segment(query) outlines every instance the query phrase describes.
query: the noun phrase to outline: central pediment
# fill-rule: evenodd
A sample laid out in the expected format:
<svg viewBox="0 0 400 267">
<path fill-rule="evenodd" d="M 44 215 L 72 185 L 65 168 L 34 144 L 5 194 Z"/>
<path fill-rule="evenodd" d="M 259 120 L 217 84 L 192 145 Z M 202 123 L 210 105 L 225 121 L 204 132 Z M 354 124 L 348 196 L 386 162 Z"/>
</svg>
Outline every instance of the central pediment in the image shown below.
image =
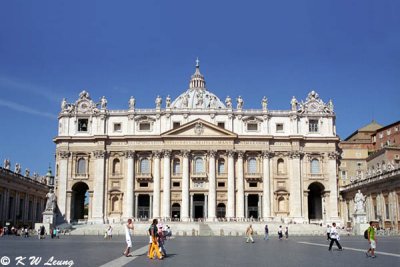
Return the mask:
<svg viewBox="0 0 400 267">
<path fill-rule="evenodd" d="M 232 139 L 238 136 L 234 133 L 225 129 L 223 129 L 213 124 L 208 122 L 201 119 L 198 119 L 185 124 L 184 124 L 177 128 L 170 130 L 160 135 L 164 138 L 170 138 L 168 137 L 174 138 L 178 137 L 191 138 L 228 138 Z"/>
</svg>

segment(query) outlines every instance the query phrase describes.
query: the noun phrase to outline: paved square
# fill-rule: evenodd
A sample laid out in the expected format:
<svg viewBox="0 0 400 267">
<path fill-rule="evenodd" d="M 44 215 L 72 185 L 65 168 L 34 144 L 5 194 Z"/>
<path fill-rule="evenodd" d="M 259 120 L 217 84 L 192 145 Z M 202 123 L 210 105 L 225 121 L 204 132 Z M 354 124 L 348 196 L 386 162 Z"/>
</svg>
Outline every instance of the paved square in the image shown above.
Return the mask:
<svg viewBox="0 0 400 267">
<path fill-rule="evenodd" d="M 129 258 L 121 256 L 126 244 L 123 236 L 117 236 L 110 240 L 105 240 L 100 236 L 63 236 L 58 240 L 48 238 L 42 241 L 32 237 L 27 239 L 13 236 L 0 237 L 0 266 L 4 266 L 8 257 L 11 263 L 7 266 L 52 266 L 44 263 L 50 263 L 54 266 L 56 262 L 49 261 L 53 256 L 53 260 L 62 260 L 63 266 L 70 266 L 72 260 L 75 266 L 188 266 L 192 267 L 199 266 L 348 266 L 400 266 L 400 237 L 379 237 L 377 259 L 372 259 L 365 256 L 367 241 L 361 237 L 344 237 L 340 241 L 345 250 L 328 252 L 328 243 L 324 237 L 293 237 L 288 240 L 279 241 L 275 236 L 266 241 L 259 237 L 255 237 L 255 243 L 245 243 L 244 237 L 177 237 L 166 242 L 166 246 L 169 256 L 163 260 L 150 260 L 146 257 L 148 237 L 134 237 L 133 256 Z M 36 265 L 30 263 L 29 257 L 42 260 Z M 16 257 L 27 257 L 21 261 L 26 265 L 17 264 Z"/>
</svg>

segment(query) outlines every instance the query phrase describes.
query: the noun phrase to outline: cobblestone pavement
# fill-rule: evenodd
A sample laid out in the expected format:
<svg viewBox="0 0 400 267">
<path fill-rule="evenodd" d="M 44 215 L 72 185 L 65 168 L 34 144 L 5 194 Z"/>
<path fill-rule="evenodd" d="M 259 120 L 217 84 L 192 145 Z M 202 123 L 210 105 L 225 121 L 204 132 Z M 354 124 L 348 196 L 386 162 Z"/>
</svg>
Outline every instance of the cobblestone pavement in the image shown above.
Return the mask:
<svg viewBox="0 0 400 267">
<path fill-rule="evenodd" d="M 255 243 L 246 243 L 244 237 L 177 237 L 167 241 L 166 246 L 169 256 L 163 260 L 151 260 L 146 257 L 148 242 L 148 237 L 134 237 L 133 248 L 133 257 L 123 257 L 122 252 L 125 247 L 125 241 L 123 236 L 117 236 L 110 240 L 105 240 L 100 236 L 63 236 L 59 239 L 51 239 L 39 240 L 33 237 L 26 238 L 11 236 L 0 237 L 0 266 L 29 266 L 157 266 L 245 266 L 350 266 L 354 267 L 363 266 L 400 266 L 400 237 L 380 237 L 377 244 L 378 248 L 377 259 L 367 258 L 365 252 L 368 245 L 366 240 L 361 237 L 343 237 L 340 241 L 345 250 L 339 251 L 335 248 L 332 252 L 328 252 L 328 243 L 325 237 L 295 237 L 279 241 L 275 237 L 266 241 L 259 237 L 255 237 Z"/>
</svg>

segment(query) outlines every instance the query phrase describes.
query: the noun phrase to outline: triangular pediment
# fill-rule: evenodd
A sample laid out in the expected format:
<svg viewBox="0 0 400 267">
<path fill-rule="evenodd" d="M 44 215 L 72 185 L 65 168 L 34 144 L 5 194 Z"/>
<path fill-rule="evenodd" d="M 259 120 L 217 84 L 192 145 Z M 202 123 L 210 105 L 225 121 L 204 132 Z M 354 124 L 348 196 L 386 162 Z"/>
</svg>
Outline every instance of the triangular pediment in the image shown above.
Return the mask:
<svg viewBox="0 0 400 267">
<path fill-rule="evenodd" d="M 236 138 L 237 136 L 236 134 L 230 131 L 221 128 L 213 124 L 208 122 L 201 119 L 198 119 L 193 121 L 186 123 L 175 129 L 170 130 L 162 134 L 162 137 L 166 138 L 171 137 L 199 138 Z"/>
</svg>

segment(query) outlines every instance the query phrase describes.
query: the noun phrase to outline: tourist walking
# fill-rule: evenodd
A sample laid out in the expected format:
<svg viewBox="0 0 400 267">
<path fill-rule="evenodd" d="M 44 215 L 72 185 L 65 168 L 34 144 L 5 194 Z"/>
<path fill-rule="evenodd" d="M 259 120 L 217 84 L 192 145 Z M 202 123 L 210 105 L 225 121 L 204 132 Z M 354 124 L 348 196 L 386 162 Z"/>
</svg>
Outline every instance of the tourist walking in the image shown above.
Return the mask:
<svg viewBox="0 0 400 267">
<path fill-rule="evenodd" d="M 265 235 L 264 240 L 268 240 L 269 238 L 269 231 L 267 223 L 265 226 Z"/>
<path fill-rule="evenodd" d="M 113 229 L 111 225 L 110 224 L 107 230 L 107 239 L 112 239 L 112 235 Z"/>
<path fill-rule="evenodd" d="M 375 253 L 376 245 L 376 241 L 374 223 L 373 221 L 370 221 L 370 225 L 367 230 L 368 236 L 369 248 L 367 252 L 366 251 L 366 256 L 369 257 L 374 258 L 376 257 Z"/>
<path fill-rule="evenodd" d="M 125 226 L 125 233 L 127 246 L 124 252 L 123 253 L 124 256 L 128 257 L 132 256 L 130 254 L 130 250 L 132 246 L 132 243 L 131 230 L 134 230 L 134 225 L 133 227 L 132 219 L 128 219 L 127 224 Z"/>
<path fill-rule="evenodd" d="M 289 235 L 288 231 L 288 227 L 286 227 L 285 230 L 285 235 L 286 241 L 288 239 Z"/>
<path fill-rule="evenodd" d="M 282 226 L 280 225 L 278 229 L 278 236 L 279 240 L 282 240 L 283 236 L 282 230 Z"/>
<path fill-rule="evenodd" d="M 331 251 L 333 243 L 335 242 L 340 252 L 341 251 L 343 250 L 342 247 L 339 242 L 340 238 L 340 237 L 336 228 L 336 223 L 333 223 L 331 228 L 330 235 L 330 239 L 331 239 L 329 247 L 329 249 L 327 250 Z"/>
<path fill-rule="evenodd" d="M 155 252 L 158 258 L 158 259 L 162 260 L 163 258 L 159 250 L 160 250 L 159 246 L 158 245 L 158 229 L 157 227 L 158 221 L 157 219 L 153 219 L 153 223 L 151 225 L 149 229 L 149 233 L 151 237 L 152 243 L 149 253 L 148 257 L 151 259 L 153 259 L 154 255 Z"/>
<path fill-rule="evenodd" d="M 246 234 L 247 238 L 246 243 L 249 243 L 249 239 L 252 243 L 254 243 L 253 236 L 252 238 L 253 233 L 253 229 L 251 223 L 246 230 Z"/>
<path fill-rule="evenodd" d="M 164 233 L 163 225 L 162 224 L 158 226 L 158 243 L 161 254 L 162 252 L 163 257 L 167 257 L 167 253 L 165 247 L 165 243 L 166 237 Z"/>
</svg>

